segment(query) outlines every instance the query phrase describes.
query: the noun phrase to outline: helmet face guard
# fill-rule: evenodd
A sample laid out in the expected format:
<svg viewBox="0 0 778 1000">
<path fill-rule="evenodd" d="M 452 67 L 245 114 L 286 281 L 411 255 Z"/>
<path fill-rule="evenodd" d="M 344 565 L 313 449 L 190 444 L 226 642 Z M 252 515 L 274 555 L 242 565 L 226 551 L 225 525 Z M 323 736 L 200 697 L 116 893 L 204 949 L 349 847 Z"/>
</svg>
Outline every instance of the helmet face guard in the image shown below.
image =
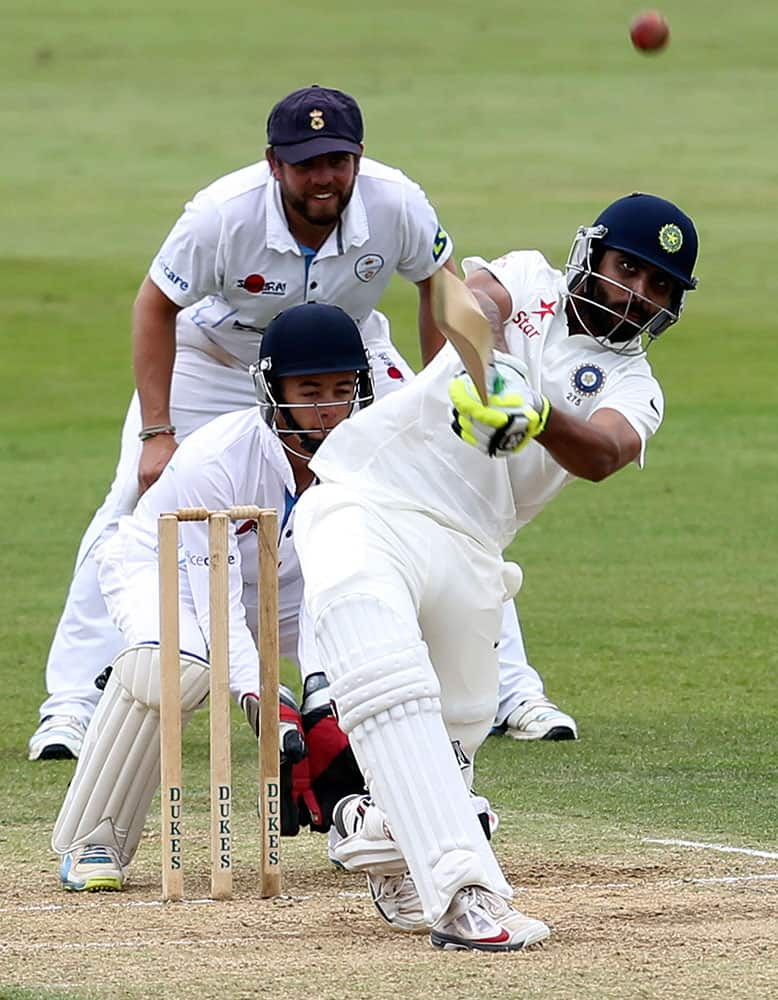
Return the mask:
<svg viewBox="0 0 778 1000">
<path fill-rule="evenodd" d="M 265 358 L 250 368 L 255 384 L 256 394 L 262 418 L 273 430 L 286 450 L 301 458 L 311 458 L 330 431 L 324 424 L 320 410 L 346 409 L 344 420 L 358 410 L 370 405 L 374 399 L 373 377 L 369 369 L 361 371 L 355 369 L 354 391 L 350 399 L 307 403 L 286 403 L 283 398 L 283 387 L 280 380 L 288 376 L 272 374 L 272 358 Z M 318 427 L 304 429 L 298 422 L 295 415 L 307 410 L 315 411 Z M 300 448 L 294 448 L 293 441 L 296 437 Z M 278 419 L 280 413 L 284 426 L 279 426 Z M 325 374 L 318 371 L 306 374 Z"/>
<path fill-rule="evenodd" d="M 697 234 L 691 219 L 673 204 L 651 195 L 633 194 L 614 203 L 602 212 L 593 226 L 578 228 L 566 265 L 566 275 L 571 308 L 583 330 L 607 348 L 621 354 L 640 354 L 681 316 L 688 292 L 696 287 L 698 281 L 692 274 L 697 252 Z M 675 288 L 667 305 L 662 305 L 637 293 L 627 285 L 601 273 L 597 265 L 607 249 L 619 250 L 664 272 L 674 283 Z M 615 310 L 600 293 L 607 287 L 617 288 L 628 297 Z M 642 324 L 634 321 L 629 314 L 636 305 L 649 317 Z"/>
</svg>

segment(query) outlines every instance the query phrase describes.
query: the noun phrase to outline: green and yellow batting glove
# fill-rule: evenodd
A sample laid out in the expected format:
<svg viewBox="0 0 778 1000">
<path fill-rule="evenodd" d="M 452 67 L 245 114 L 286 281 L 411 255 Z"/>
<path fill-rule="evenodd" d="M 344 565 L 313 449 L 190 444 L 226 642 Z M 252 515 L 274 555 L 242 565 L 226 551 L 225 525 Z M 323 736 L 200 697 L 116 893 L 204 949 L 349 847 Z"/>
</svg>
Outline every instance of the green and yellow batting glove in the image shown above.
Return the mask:
<svg viewBox="0 0 778 1000">
<path fill-rule="evenodd" d="M 551 411 L 550 401 L 531 387 L 519 370 L 499 360 L 490 373 L 490 389 L 487 404 L 483 404 L 471 379 L 467 374 L 458 375 L 449 384 L 449 396 L 454 406 L 452 428 L 464 441 L 490 457 L 505 457 L 516 454 L 532 440 L 544 431 Z"/>
</svg>

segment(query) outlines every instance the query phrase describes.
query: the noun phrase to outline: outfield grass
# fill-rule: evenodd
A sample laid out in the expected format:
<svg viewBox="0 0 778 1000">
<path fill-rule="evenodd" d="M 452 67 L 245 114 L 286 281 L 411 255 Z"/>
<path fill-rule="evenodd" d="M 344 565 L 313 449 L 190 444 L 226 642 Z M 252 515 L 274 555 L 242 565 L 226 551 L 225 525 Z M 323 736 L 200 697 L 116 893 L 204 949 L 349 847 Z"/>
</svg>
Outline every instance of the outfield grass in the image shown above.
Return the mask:
<svg viewBox="0 0 778 1000">
<path fill-rule="evenodd" d="M 682 323 L 652 349 L 651 360 L 667 392 L 667 417 L 642 473 L 629 469 L 607 484 L 572 486 L 511 548 L 527 576 L 520 603 L 528 646 L 553 695 L 581 722 L 580 743 L 523 747 L 490 740 L 481 763 L 481 781 L 500 806 L 508 836 L 555 840 L 557 830 L 578 830 L 574 851 L 595 854 L 600 838 L 681 837 L 776 850 L 776 514 L 775 299 L 775 200 L 778 183 L 776 16 L 771 0 L 714 10 L 700 0 L 665 4 L 673 32 L 670 49 L 655 58 L 634 54 L 626 37 L 633 6 L 621 0 L 588 0 L 564 4 L 399 2 L 382 9 L 342 0 L 332 9 L 305 2 L 284 9 L 238 3 L 173 5 L 9 0 L 0 41 L 3 153 L 0 163 L 0 266 L 3 405 L 0 409 L 3 513 L 3 615 L 0 627 L 0 755 L 0 843 L 28 858 L 35 879 L 53 879 L 47 838 L 71 765 L 29 765 L 24 752 L 44 693 L 43 666 L 81 532 L 110 480 L 130 384 L 129 317 L 132 298 L 153 254 L 190 194 L 209 180 L 261 155 L 268 107 L 287 91 L 313 81 L 353 91 L 365 110 L 367 153 L 403 168 L 423 184 L 455 240 L 457 257 L 536 246 L 562 264 L 575 229 L 613 198 L 637 188 L 675 198 L 697 219 L 701 236 L 700 283 Z M 383 301 L 399 343 L 416 362 L 414 290 L 396 281 Z M 203 761 L 203 727 L 191 739 Z"/>
</svg>

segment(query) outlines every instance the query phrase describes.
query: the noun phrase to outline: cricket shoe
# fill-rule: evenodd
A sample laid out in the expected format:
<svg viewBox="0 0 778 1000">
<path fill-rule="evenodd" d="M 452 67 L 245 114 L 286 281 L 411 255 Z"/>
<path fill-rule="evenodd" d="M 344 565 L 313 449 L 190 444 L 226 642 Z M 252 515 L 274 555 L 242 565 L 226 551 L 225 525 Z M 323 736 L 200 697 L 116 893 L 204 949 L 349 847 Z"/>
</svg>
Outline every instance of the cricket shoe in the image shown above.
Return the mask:
<svg viewBox="0 0 778 1000">
<path fill-rule="evenodd" d="M 123 887 L 124 873 L 115 850 L 109 847 L 100 845 L 85 845 L 74 849 L 62 856 L 59 875 L 62 888 L 69 891 L 120 891 Z"/>
<path fill-rule="evenodd" d="M 328 852 L 330 860 L 337 866 L 349 871 L 364 871 L 374 875 L 401 875 L 407 872 L 407 864 L 391 833 L 383 813 L 373 802 L 370 796 L 365 794 L 351 794 L 341 799 L 335 806 L 333 812 L 333 822 L 328 834 Z"/>
<path fill-rule="evenodd" d="M 43 718 L 28 743 L 28 757 L 30 761 L 54 759 L 66 759 L 79 758 L 86 730 L 86 724 L 76 717 L 53 715 Z"/>
<path fill-rule="evenodd" d="M 552 741 L 573 740 L 578 738 L 576 722 L 571 716 L 563 712 L 544 696 L 525 700 L 508 716 L 500 731 L 517 740 L 548 740 Z"/>
<path fill-rule="evenodd" d="M 383 875 L 368 873 L 367 878 L 369 892 L 372 900 L 380 915 L 393 929 L 408 933 L 426 932 L 429 928 L 424 916 L 422 902 L 410 873 L 405 874 Z"/>
<path fill-rule="evenodd" d="M 430 930 L 430 942 L 435 947 L 447 950 L 472 950 L 492 952 L 518 951 L 545 940 L 550 934 L 550 930 L 543 922 L 528 917 L 511 907 L 509 903 L 493 891 L 477 886 L 467 886 L 457 891 L 448 909 Z"/>
</svg>

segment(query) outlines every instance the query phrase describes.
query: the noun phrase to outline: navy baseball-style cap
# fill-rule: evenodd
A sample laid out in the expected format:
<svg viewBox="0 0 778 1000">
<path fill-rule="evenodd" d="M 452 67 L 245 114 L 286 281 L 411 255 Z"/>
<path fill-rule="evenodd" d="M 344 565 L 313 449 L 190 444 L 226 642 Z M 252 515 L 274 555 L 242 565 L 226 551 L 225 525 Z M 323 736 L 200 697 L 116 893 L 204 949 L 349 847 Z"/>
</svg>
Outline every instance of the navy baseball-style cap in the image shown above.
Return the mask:
<svg viewBox="0 0 778 1000">
<path fill-rule="evenodd" d="M 329 152 L 346 152 L 360 154 L 364 130 L 361 112 L 355 98 L 338 90 L 313 85 L 290 93 L 275 105 L 269 116 L 267 124 L 267 140 L 280 160 L 293 164 Z"/>
</svg>

